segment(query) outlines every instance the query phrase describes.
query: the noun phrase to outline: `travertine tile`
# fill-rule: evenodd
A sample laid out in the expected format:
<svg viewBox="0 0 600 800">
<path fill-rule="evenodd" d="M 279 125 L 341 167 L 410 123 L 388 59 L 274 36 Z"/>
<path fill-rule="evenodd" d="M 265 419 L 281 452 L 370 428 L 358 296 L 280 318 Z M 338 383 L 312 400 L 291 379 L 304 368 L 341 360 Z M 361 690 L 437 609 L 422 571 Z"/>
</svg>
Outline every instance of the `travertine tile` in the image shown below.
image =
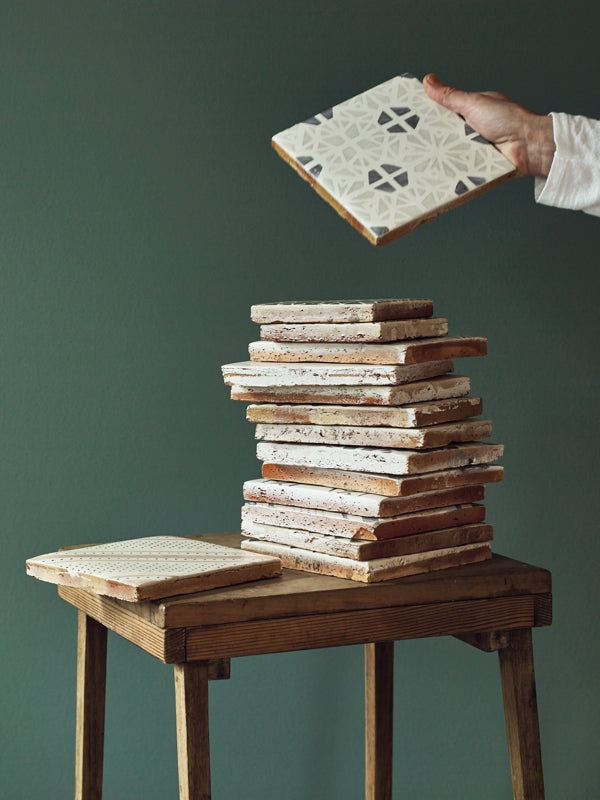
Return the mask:
<svg viewBox="0 0 600 800">
<path fill-rule="evenodd" d="M 462 397 L 427 402 L 404 406 L 387 407 L 375 406 L 325 405 L 295 404 L 250 404 L 246 411 L 246 417 L 249 422 L 260 423 L 331 425 L 375 426 L 410 428 L 431 425 L 463 419 L 479 415 L 482 410 L 482 399 L 475 397 Z"/>
<path fill-rule="evenodd" d="M 395 497 L 330 488 L 322 486 L 263 479 L 256 479 L 245 482 L 243 486 L 243 496 L 246 501 L 282 505 L 287 505 L 372 517 L 388 517 L 427 509 L 482 501 L 484 497 L 484 485 L 469 485 L 413 494 L 405 497 Z"/>
<path fill-rule="evenodd" d="M 315 323 L 295 324 L 289 323 L 260 325 L 260 339 L 268 341 L 318 343 L 324 342 L 373 343 L 394 342 L 403 340 L 445 336 L 448 331 L 448 321 L 442 318 L 433 318 L 429 319 L 415 319 L 360 323 Z"/>
<path fill-rule="evenodd" d="M 504 467 L 496 465 L 488 466 L 488 462 L 492 462 L 502 456 L 503 445 L 485 445 L 477 443 L 476 447 L 480 451 L 477 460 L 479 465 L 406 476 L 399 476 L 305 466 L 288 466 L 280 464 L 266 463 L 262 464 L 262 474 L 265 479 L 302 483 L 390 497 L 404 497 L 420 492 L 427 492 L 471 484 L 498 482 L 503 479 Z"/>
<path fill-rule="evenodd" d="M 233 385 L 231 391 L 231 399 L 241 401 L 252 402 L 341 404 L 375 406 L 393 406 L 449 398 L 467 396 L 470 390 L 470 380 L 467 376 L 457 375 L 444 375 L 430 380 L 424 379 L 397 386 L 353 386 L 343 385 L 331 387 L 311 385 L 301 386 L 268 386 L 262 387 Z"/>
<path fill-rule="evenodd" d="M 300 570 L 364 582 L 376 582 L 475 563 L 491 558 L 491 549 L 489 543 L 478 543 L 426 552 L 388 558 L 359 561 L 300 549 L 263 541 L 251 540 L 244 540 L 241 545 L 243 549 L 279 557 L 285 568 Z"/>
<path fill-rule="evenodd" d="M 493 526 L 486 523 L 473 524 L 377 541 L 350 539 L 289 528 L 248 522 L 242 524 L 242 533 L 251 538 L 298 548 L 314 552 L 327 554 L 359 561 L 391 557 L 491 541 L 493 537 Z"/>
<path fill-rule="evenodd" d="M 498 459 L 503 453 L 503 445 L 474 442 L 423 451 L 402 450 L 328 445 L 295 444 L 268 442 L 258 442 L 257 447 L 257 457 L 260 461 L 278 464 L 317 467 L 332 469 L 352 470 L 395 475 L 408 475 L 456 468 L 489 461 L 491 452 L 495 452 Z"/>
<path fill-rule="evenodd" d="M 84 547 L 50 553 L 29 559 L 26 564 L 28 574 L 41 580 L 87 590 L 100 594 L 129 601 L 141 601 L 200 591 L 280 575 L 282 563 L 275 557 L 247 558 L 247 554 L 225 546 L 181 537 L 157 536 Z"/>
<path fill-rule="evenodd" d="M 376 385 L 385 386 L 398 385 L 447 374 L 453 369 L 453 362 L 449 359 L 421 364 L 401 366 L 392 365 L 326 364 L 290 364 L 247 361 L 224 365 L 222 368 L 225 384 L 230 385 L 252 387 L 284 387 L 323 386 L 369 386 Z"/>
<path fill-rule="evenodd" d="M 482 522 L 485 518 L 485 506 L 478 504 L 467 504 L 431 509 L 382 518 L 345 514 L 314 509 L 263 503 L 250 504 L 246 503 L 242 508 L 242 520 L 264 524 L 294 528 L 340 537 L 376 540 L 420 533 L 474 523 Z"/>
<path fill-rule="evenodd" d="M 374 322 L 388 320 L 431 317 L 433 313 L 433 304 L 432 300 L 410 299 L 378 299 L 374 300 L 326 301 L 292 301 L 256 304 L 251 307 L 251 320 L 259 324 L 282 323 L 319 323 Z"/>
<path fill-rule="evenodd" d="M 395 77 L 332 107 L 275 135 L 272 140 L 275 149 L 335 210 L 374 244 L 385 244 L 437 215 L 473 197 L 516 174 L 514 166 L 492 145 L 464 122 L 463 118 L 430 99 L 419 80 L 409 75 Z"/>
<path fill-rule="evenodd" d="M 332 363 L 391 364 L 412 364 L 435 360 L 452 359 L 462 357 L 484 356 L 487 352 L 487 339 L 480 337 L 435 337 L 407 342 L 395 343 L 332 343 L 261 341 L 251 342 L 248 349 L 251 360 L 258 361 Z"/>
<path fill-rule="evenodd" d="M 255 438 L 264 441 L 343 445 L 355 447 L 376 447 L 412 449 L 428 449 L 447 446 L 449 443 L 474 441 L 492 436 L 492 424 L 490 420 L 476 419 L 468 419 L 462 421 L 443 423 L 421 428 L 408 428 L 329 425 L 257 424 L 255 430 Z"/>
</svg>

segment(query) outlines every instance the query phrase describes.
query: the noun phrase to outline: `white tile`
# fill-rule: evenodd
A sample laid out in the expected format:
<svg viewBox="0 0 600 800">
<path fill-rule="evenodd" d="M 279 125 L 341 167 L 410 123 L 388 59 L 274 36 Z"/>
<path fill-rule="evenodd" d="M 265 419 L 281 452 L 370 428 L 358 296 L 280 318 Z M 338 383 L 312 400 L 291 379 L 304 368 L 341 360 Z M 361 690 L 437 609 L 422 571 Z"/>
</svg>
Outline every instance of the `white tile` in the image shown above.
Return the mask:
<svg viewBox="0 0 600 800">
<path fill-rule="evenodd" d="M 278 153 L 289 163 L 345 218 L 374 244 L 384 244 L 515 174 L 514 166 L 492 145 L 467 126 L 461 117 L 438 104 L 427 96 L 420 81 L 412 76 L 397 76 L 275 135 L 272 142 Z"/>
</svg>

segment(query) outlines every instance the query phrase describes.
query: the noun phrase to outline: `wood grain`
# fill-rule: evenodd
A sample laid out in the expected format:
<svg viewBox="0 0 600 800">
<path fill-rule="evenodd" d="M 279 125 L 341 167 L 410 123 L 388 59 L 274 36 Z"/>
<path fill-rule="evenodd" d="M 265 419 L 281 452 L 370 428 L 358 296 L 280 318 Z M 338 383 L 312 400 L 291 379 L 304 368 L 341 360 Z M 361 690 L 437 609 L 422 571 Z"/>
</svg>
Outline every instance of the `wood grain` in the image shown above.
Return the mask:
<svg viewBox="0 0 600 800">
<path fill-rule="evenodd" d="M 175 664 L 174 669 L 176 708 L 176 719 L 179 789 L 179 800 L 210 800 L 211 794 L 209 731 L 208 666 L 206 661 L 196 661 L 192 663 Z"/>
<path fill-rule="evenodd" d="M 77 685 L 76 718 L 75 791 L 75 800 L 102 800 L 104 740 L 105 702 L 107 651 L 107 629 L 80 609 L 78 614 Z"/>
<path fill-rule="evenodd" d="M 393 702 L 394 674 L 394 643 L 390 641 L 365 644 L 365 763 L 366 767 L 365 780 L 365 800 L 391 800 L 392 794 L 393 732 L 394 706 Z"/>
</svg>

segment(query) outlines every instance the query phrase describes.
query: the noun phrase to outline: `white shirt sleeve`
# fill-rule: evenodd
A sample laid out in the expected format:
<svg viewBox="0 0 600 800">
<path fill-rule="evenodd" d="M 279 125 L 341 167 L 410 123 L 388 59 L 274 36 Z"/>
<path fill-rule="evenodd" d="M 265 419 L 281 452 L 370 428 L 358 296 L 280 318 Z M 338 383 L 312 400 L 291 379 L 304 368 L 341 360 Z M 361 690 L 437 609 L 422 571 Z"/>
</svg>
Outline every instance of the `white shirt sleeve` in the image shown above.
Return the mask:
<svg viewBox="0 0 600 800">
<path fill-rule="evenodd" d="M 581 116 L 574 116 L 561 113 L 551 112 L 556 149 L 548 178 L 535 178 L 535 198 L 537 202 L 566 209 L 580 210 L 600 217 L 600 121 Z"/>
</svg>

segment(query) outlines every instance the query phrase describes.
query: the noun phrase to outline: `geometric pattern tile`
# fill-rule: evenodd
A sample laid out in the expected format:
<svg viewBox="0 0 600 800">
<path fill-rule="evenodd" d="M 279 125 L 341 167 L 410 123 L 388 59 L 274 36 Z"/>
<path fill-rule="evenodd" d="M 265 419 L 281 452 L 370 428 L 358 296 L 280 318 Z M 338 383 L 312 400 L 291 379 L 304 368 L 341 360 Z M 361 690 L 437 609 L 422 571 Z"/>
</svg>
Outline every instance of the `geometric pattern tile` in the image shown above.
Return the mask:
<svg viewBox="0 0 600 800">
<path fill-rule="evenodd" d="M 420 81 L 410 74 L 398 76 L 289 128 L 275 135 L 272 140 L 273 147 L 326 200 L 373 244 L 386 244 L 423 223 L 515 175 L 515 167 L 492 144 L 465 123 L 464 119 L 429 98 Z"/>
</svg>

